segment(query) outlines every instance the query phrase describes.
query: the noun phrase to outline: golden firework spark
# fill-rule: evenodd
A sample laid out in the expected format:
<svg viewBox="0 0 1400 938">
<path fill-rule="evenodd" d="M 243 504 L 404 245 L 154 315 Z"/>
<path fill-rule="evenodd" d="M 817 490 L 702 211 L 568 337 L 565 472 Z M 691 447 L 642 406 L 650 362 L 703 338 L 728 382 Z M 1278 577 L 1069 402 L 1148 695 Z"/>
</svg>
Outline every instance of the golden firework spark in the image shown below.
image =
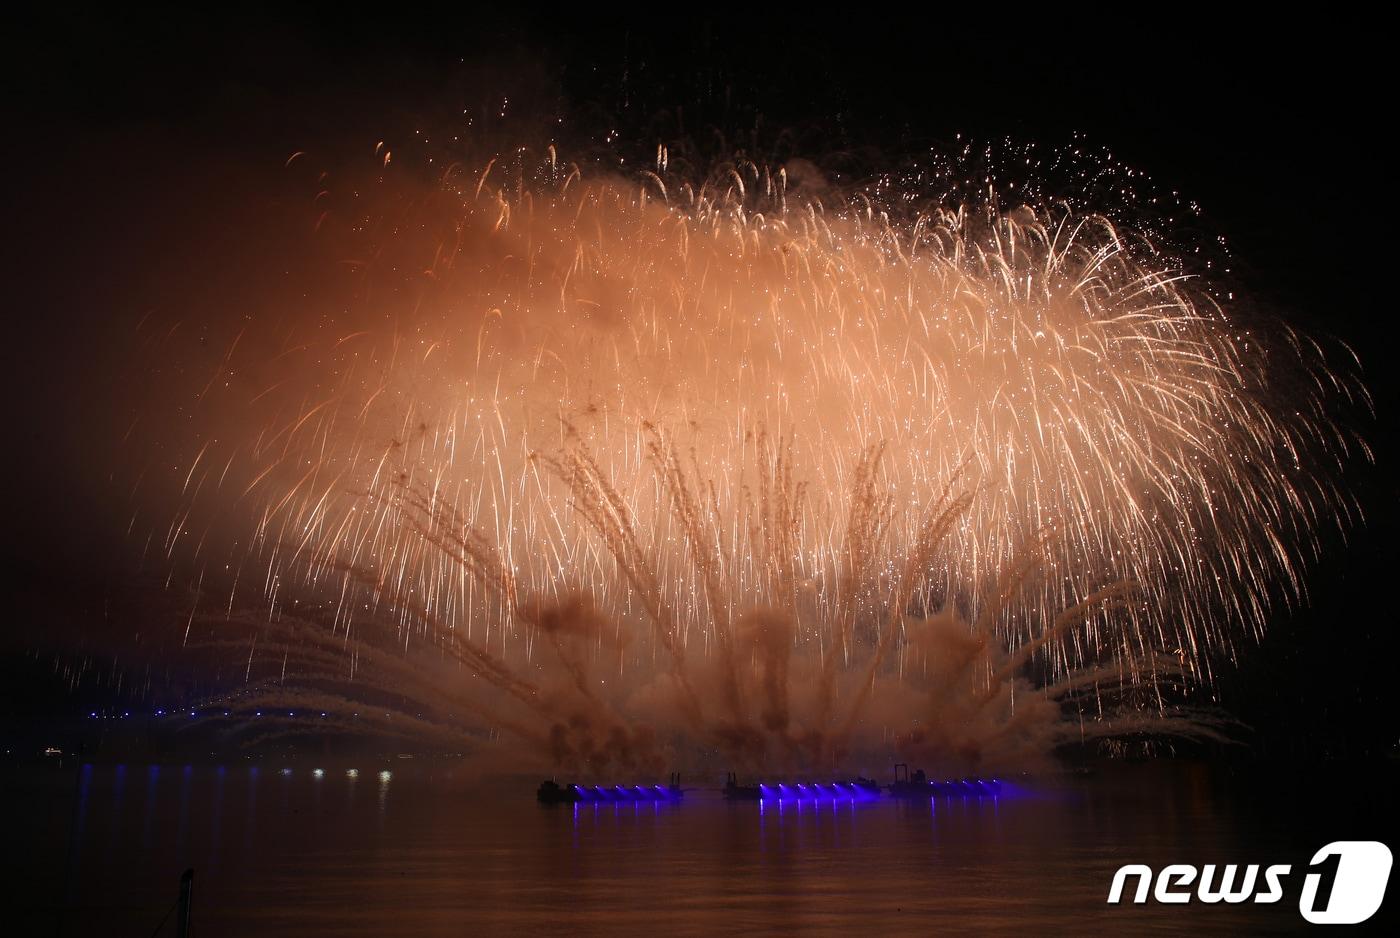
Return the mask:
<svg viewBox="0 0 1400 938">
<path fill-rule="evenodd" d="M 1254 326 L 1130 223 L 1064 203 L 928 202 L 890 179 L 847 195 L 790 186 L 785 170 L 738 160 L 697 181 L 669 171 L 665 150 L 638 178 L 592 178 L 549 155 L 539 166 L 455 165 L 428 191 L 383 177 L 384 201 L 338 217 L 365 250 L 346 267 L 353 289 L 240 329 L 197 398 L 201 430 L 177 465 L 181 507 L 165 534 L 165 551 L 200 570 L 227 570 L 228 610 L 252 582 L 274 621 L 293 611 L 332 610 L 317 640 L 298 639 L 318 674 L 335 670 L 328 650 L 389 619 L 400 646 L 427 645 L 558 727 L 569 706 L 535 679 L 546 637 L 582 699 L 604 680 L 640 686 L 663 674 L 686 722 L 735 750 L 831 753 L 870 721 L 888 727 L 896 708 L 869 701 L 927 684 L 940 688 L 932 706 L 972 727 L 992 707 L 984 742 L 1047 710 L 1014 695 L 1031 687 L 1041 702 L 1109 684 L 1152 692 L 1163 682 L 1207 680 L 1211 661 L 1263 626 L 1272 595 L 1295 595 L 1318 529 L 1355 510 L 1323 469 L 1360 444 L 1328 417 L 1335 400 L 1365 398 L 1360 386 L 1330 370 L 1313 341 L 1274 322 Z M 497 727 L 516 719 L 480 705 L 476 716 Z M 810 693 L 787 690 L 790 671 L 809 675 Z M 928 720 L 899 738 L 929 742 Z"/>
</svg>

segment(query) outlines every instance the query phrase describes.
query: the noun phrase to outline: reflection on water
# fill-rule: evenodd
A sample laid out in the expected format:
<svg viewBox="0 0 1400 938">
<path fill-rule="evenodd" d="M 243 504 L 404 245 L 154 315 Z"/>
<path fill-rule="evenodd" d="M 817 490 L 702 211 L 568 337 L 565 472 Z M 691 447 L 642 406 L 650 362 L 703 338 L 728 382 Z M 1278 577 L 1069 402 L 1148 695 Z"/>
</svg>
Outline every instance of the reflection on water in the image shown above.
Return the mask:
<svg viewBox="0 0 1400 938">
<path fill-rule="evenodd" d="M 1326 813 L 1310 828 L 1277 785 L 1226 779 L 1202 766 L 1128 766 L 1098 774 L 1029 784 L 996 798 L 942 797 L 925 801 L 829 801 L 725 803 L 715 791 L 690 791 L 683 802 L 625 802 L 540 806 L 533 801 L 533 785 L 484 787 L 461 779 L 461 769 L 420 763 L 412 767 L 87 765 L 75 772 L 6 768 L 2 817 L 12 849 L 5 858 L 8 933 L 150 934 L 174 900 L 181 870 L 196 868 L 195 919 L 199 936 L 296 933 L 453 935 L 559 928 L 572 933 L 760 931 L 784 930 L 926 932 L 974 923 L 983 930 L 1060 929 L 1273 931 L 1301 926 L 1294 901 L 1271 906 L 1109 907 L 1104 903 L 1113 871 L 1123 863 L 1294 862 L 1300 870 L 1314 848 L 1340 837 L 1384 839 L 1377 830 L 1326 828 L 1337 819 Z"/>
</svg>

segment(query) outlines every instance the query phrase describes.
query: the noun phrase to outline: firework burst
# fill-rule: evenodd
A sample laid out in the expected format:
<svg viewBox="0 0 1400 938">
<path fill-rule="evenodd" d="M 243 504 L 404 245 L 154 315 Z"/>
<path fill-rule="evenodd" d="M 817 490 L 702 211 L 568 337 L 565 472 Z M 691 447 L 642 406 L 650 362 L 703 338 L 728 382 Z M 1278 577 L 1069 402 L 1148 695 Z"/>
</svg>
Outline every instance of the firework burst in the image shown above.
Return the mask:
<svg viewBox="0 0 1400 938">
<path fill-rule="evenodd" d="M 1328 417 L 1339 400 L 1365 400 L 1359 384 L 1331 370 L 1315 342 L 1274 322 L 1248 320 L 1221 289 L 1127 220 L 1100 207 L 1026 196 L 1008 206 L 994 189 L 956 198 L 900 176 L 841 193 L 803 173 L 737 160 L 698 180 L 671 170 L 665 149 L 636 177 L 591 176 L 555 157 L 452 166 L 427 188 L 393 176 L 382 148 L 373 196 L 317 195 L 318 237 L 344 247 L 340 279 L 316 284 L 304 307 L 244 322 L 200 372 L 186 438 L 165 442 L 178 512 L 156 532 L 166 555 L 199 584 L 195 641 L 243 651 L 277 672 L 244 698 L 248 706 L 294 693 L 334 705 L 351 679 L 414 702 L 398 731 L 432 737 L 502 729 L 558 762 L 658 765 L 685 744 L 753 762 L 829 763 L 879 746 L 962 764 L 1011 763 L 1076 733 L 1108 734 L 1158 725 L 1170 714 L 1163 690 L 1208 684 L 1211 662 L 1263 627 L 1271 597 L 1297 595 L 1317 531 L 1354 511 L 1326 470 L 1362 444 Z"/>
</svg>

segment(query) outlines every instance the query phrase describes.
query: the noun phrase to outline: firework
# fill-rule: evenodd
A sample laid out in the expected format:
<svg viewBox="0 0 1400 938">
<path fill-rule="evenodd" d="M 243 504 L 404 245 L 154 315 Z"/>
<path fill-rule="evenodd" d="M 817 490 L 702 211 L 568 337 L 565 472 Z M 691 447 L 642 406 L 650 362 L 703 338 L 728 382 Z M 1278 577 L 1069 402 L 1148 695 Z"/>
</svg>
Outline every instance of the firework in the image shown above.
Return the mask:
<svg viewBox="0 0 1400 938">
<path fill-rule="evenodd" d="M 373 196 L 317 195 L 318 239 L 345 249 L 338 277 L 316 276 L 302 306 L 248 319 L 201 366 L 184 424 L 199 428 L 161 445 L 180 509 L 154 533 L 165 555 L 199 586 L 186 634 L 248 658 L 248 707 L 276 696 L 336 710 L 351 679 L 413 702 L 413 714 L 390 712 L 395 732 L 436 738 L 503 730 L 559 763 L 660 765 L 684 739 L 742 761 L 831 762 L 877 746 L 971 765 L 1007 762 L 1066 738 L 1066 701 L 1102 735 L 1161 724 L 1165 690 L 1208 684 L 1211 663 L 1262 628 L 1272 599 L 1296 595 L 1319 529 L 1354 510 L 1326 470 L 1361 444 L 1328 417 L 1337 400 L 1365 399 L 1306 336 L 1244 315 L 1211 277 L 1182 263 L 1124 212 L 1025 195 L 1009 205 L 995 190 L 954 198 L 900 176 L 847 192 L 740 159 L 698 180 L 671 170 L 665 149 L 636 177 L 591 176 L 555 157 L 453 166 L 427 188 L 393 176 L 382 148 Z M 163 496 L 141 494 L 142 518 Z"/>
</svg>

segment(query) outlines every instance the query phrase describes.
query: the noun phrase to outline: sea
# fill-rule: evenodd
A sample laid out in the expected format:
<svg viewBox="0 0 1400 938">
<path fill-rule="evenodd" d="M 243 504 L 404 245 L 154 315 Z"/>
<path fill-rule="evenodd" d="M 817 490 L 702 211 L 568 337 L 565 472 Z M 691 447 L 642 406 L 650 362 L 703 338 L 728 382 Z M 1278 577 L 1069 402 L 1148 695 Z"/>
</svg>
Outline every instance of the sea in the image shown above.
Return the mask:
<svg viewBox="0 0 1400 938">
<path fill-rule="evenodd" d="M 829 798 L 728 802 L 720 791 L 724 776 L 685 778 L 679 801 L 603 801 L 550 805 L 537 803 L 534 778 L 484 780 L 462 761 L 391 757 L 329 762 L 254 759 L 216 764 L 79 762 L 0 766 L 4 899 L 0 932 L 12 935 L 177 935 L 182 877 L 189 870 L 189 936 L 335 935 L 354 936 L 836 934 L 1272 934 L 1309 929 L 1299 903 L 1311 860 L 1328 843 L 1352 840 L 1394 841 L 1396 766 L 1315 765 L 1304 771 L 1174 760 L 1110 763 L 1039 776 L 1004 778 L 996 794 L 954 793 L 912 800 Z M 1158 871 L 1171 864 L 1261 867 L 1255 895 L 1241 902 L 1203 902 L 1187 887 L 1185 902 L 1133 901 L 1137 879 L 1129 880 L 1119 903 L 1107 902 L 1116 871 L 1131 863 Z M 1279 901 L 1261 902 L 1264 866 L 1288 864 Z M 1397 900 L 1390 896 L 1370 927 L 1388 927 Z"/>
</svg>

